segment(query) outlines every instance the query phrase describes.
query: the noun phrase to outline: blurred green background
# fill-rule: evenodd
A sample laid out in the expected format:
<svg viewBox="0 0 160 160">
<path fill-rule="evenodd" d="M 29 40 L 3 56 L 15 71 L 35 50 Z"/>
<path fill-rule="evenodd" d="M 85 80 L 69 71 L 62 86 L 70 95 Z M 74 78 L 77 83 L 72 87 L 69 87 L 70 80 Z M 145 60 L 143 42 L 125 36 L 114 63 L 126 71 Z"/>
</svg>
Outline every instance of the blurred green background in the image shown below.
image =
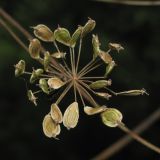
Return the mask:
<svg viewBox="0 0 160 160">
<path fill-rule="evenodd" d="M 97 21 L 96 29 L 92 32 L 99 34 L 103 49 L 107 46 L 108 42 L 117 42 L 121 43 L 125 50 L 119 54 L 114 54 L 113 56 L 118 65 L 111 76 L 113 83 L 112 88 L 117 91 L 133 89 L 144 88 L 149 92 L 150 96 L 112 98 L 108 105 L 118 108 L 124 114 L 124 121 L 131 129 L 135 126 L 159 107 L 160 70 L 160 6 L 152 7 L 125 6 L 121 5 L 100 3 L 86 0 L 81 1 L 67 0 L 36 0 L 32 1 L 28 0 L 0 0 L 0 6 L 11 15 L 31 33 L 33 31 L 28 27 L 38 24 L 45 24 L 55 30 L 58 24 L 73 31 L 79 23 L 83 25 L 87 20 L 87 16 Z M 44 160 L 56 159 L 57 160 L 86 160 L 90 159 L 124 135 L 123 132 L 116 128 L 108 128 L 103 125 L 99 117 L 89 117 L 82 113 L 79 122 L 78 127 L 69 131 L 63 128 L 60 136 L 60 140 L 49 139 L 44 136 L 41 125 L 44 115 L 48 113 L 52 99 L 41 96 L 38 107 L 34 107 L 26 98 L 26 91 L 25 82 L 21 79 L 14 77 L 14 69 L 13 65 L 20 59 L 25 59 L 30 70 L 34 62 L 29 56 L 14 40 L 0 25 L 0 117 L 0 137 L 1 155 L 2 159 L 23 160 L 35 159 Z M 124 148 L 121 152 L 109 159 L 114 160 L 132 160 L 136 159 L 140 160 L 158 160 L 158 155 L 135 141 Z M 160 130 L 159 121 L 141 135 L 157 145 L 160 145 L 160 137 L 159 139 Z M 90 52 L 91 46 L 85 43 L 83 51 L 84 53 L 83 59 L 84 63 L 87 56 Z M 22 38 L 27 45 L 29 41 L 22 37 Z M 87 37 L 91 43 L 91 35 Z M 18 31 L 17 35 L 21 35 Z"/>
</svg>

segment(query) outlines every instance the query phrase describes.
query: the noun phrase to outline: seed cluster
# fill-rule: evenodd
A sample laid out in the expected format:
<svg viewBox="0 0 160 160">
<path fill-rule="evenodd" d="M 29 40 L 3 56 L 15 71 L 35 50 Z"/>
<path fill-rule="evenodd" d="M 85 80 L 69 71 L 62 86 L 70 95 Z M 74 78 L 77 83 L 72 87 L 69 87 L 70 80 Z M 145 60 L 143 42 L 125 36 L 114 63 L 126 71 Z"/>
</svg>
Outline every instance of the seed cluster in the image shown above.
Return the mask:
<svg viewBox="0 0 160 160">
<path fill-rule="evenodd" d="M 110 127 L 115 127 L 122 123 L 122 113 L 116 109 L 108 107 L 102 104 L 98 104 L 93 95 L 104 99 L 109 100 L 113 96 L 121 95 L 132 96 L 147 94 L 144 89 L 138 90 L 134 90 L 119 92 L 117 93 L 110 89 L 112 82 L 108 77 L 111 72 L 115 68 L 116 64 L 112 57 L 111 58 L 110 52 L 114 51 L 119 52 L 124 49 L 120 44 L 114 43 L 109 43 L 107 51 L 101 49 L 99 40 L 98 35 L 92 35 L 93 59 L 89 62 L 81 69 L 79 69 L 80 59 L 81 56 L 82 40 L 95 28 L 96 22 L 90 18 L 84 26 L 79 26 L 71 36 L 70 32 L 66 28 L 59 27 L 53 31 L 45 25 L 41 24 L 33 27 L 35 38 L 31 40 L 29 46 L 28 50 L 31 57 L 37 61 L 42 64 L 42 68 L 33 69 L 32 73 L 25 70 L 25 60 L 20 60 L 15 66 L 15 75 L 20 76 L 24 74 L 30 75 L 30 83 L 38 86 L 39 90 L 35 91 L 29 90 L 27 94 L 29 100 L 37 106 L 37 94 L 41 92 L 48 95 L 53 94 L 56 90 L 63 89 L 56 101 L 51 105 L 49 113 L 44 117 L 43 124 L 43 131 L 46 136 L 50 138 L 52 137 L 56 138 L 60 134 L 61 128 L 61 123 L 68 129 L 74 128 L 77 124 L 79 119 L 79 106 L 80 100 L 83 105 L 84 111 L 87 115 L 91 115 L 100 114 L 101 117 L 104 124 Z M 63 115 L 60 109 L 59 105 L 69 91 L 74 94 L 74 99 L 69 106 L 68 106 Z M 101 76 L 87 76 L 88 72 L 89 74 L 102 65 L 106 66 L 106 70 L 102 74 Z M 57 52 L 52 53 L 45 50 L 42 46 L 41 41 L 53 44 Z M 68 47 L 68 52 L 62 52 L 58 46 L 58 42 Z M 78 50 L 74 49 L 79 41 Z M 69 61 L 65 60 L 67 55 L 70 59 Z M 86 106 L 86 102 L 90 104 L 90 106 Z"/>
</svg>

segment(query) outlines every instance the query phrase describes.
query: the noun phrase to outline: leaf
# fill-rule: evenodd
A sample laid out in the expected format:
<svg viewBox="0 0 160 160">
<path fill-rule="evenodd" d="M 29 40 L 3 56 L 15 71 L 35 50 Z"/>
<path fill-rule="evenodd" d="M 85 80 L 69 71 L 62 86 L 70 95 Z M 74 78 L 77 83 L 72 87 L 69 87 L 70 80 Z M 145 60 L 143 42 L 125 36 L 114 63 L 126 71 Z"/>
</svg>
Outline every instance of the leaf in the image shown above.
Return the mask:
<svg viewBox="0 0 160 160">
<path fill-rule="evenodd" d="M 70 42 L 71 38 L 69 31 L 65 28 L 58 27 L 54 32 L 54 36 L 57 41 L 67 46 L 70 46 Z"/>
<path fill-rule="evenodd" d="M 69 105 L 64 114 L 63 118 L 63 122 L 64 126 L 68 129 L 76 127 L 76 126 L 78 122 L 79 116 L 79 112 L 78 103 L 77 102 L 73 102 L 73 103 Z"/>
<path fill-rule="evenodd" d="M 107 86 L 110 86 L 111 84 L 111 80 L 106 81 L 108 80 L 99 80 L 94 82 L 89 85 L 91 87 L 89 88 L 95 89 L 99 89 L 103 88 Z"/>
<path fill-rule="evenodd" d="M 51 106 L 51 111 L 50 111 L 52 119 L 57 123 L 62 123 L 63 119 L 62 113 L 59 108 L 57 104 L 53 103 Z"/>
<path fill-rule="evenodd" d="M 94 107 L 85 106 L 84 108 L 84 112 L 88 115 L 94 115 L 102 112 L 106 110 L 107 109 L 106 106 L 102 106 L 93 108 Z"/>
</svg>

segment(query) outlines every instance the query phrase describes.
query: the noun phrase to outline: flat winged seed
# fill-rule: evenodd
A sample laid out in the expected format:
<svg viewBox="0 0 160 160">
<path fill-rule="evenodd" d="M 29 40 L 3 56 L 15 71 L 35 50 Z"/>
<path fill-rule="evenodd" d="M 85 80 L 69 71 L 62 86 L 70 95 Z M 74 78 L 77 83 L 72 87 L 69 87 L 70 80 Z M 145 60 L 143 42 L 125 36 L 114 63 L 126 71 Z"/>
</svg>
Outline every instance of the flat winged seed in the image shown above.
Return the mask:
<svg viewBox="0 0 160 160">
<path fill-rule="evenodd" d="M 140 90 L 133 90 L 121 92 L 118 92 L 117 95 L 131 96 L 135 96 L 144 95 L 144 94 L 149 95 L 144 88 Z"/>
<path fill-rule="evenodd" d="M 50 113 L 53 120 L 57 123 L 62 123 L 63 119 L 62 113 L 59 108 L 57 104 L 53 103 L 51 106 L 51 110 Z"/>
<path fill-rule="evenodd" d="M 54 39 L 53 33 L 46 25 L 40 24 L 34 27 L 31 27 L 35 30 L 34 31 L 35 36 L 43 41 L 48 42 L 52 42 Z"/>
<path fill-rule="evenodd" d="M 51 56 L 58 59 L 63 58 L 65 58 L 66 54 L 65 52 L 56 52 L 51 55 Z"/>
<path fill-rule="evenodd" d="M 44 72 L 43 69 L 36 69 L 35 71 L 34 69 L 30 78 L 30 83 L 34 83 L 43 73 Z"/>
<path fill-rule="evenodd" d="M 79 112 L 78 103 L 77 102 L 73 102 L 73 103 L 69 105 L 64 114 L 63 118 L 63 122 L 64 126 L 68 129 L 76 127 L 76 126 L 78 122 L 79 116 Z"/>
<path fill-rule="evenodd" d="M 83 28 L 82 37 L 84 37 L 85 36 L 95 28 L 96 22 L 94 21 L 95 20 L 89 19 Z"/>
<path fill-rule="evenodd" d="M 50 53 L 47 51 L 46 51 L 44 55 L 43 63 L 45 71 L 47 71 L 50 63 L 51 57 Z"/>
<path fill-rule="evenodd" d="M 106 77 L 110 74 L 108 73 L 112 73 L 111 72 L 116 65 L 117 64 L 113 61 L 112 61 L 107 65 L 106 70 L 104 77 Z"/>
<path fill-rule="evenodd" d="M 43 131 L 46 136 L 50 138 L 56 138 L 56 136 L 60 134 L 60 125 L 55 123 L 52 118 L 50 114 L 47 114 L 44 118 L 42 125 L 43 127 Z"/>
<path fill-rule="evenodd" d="M 94 92 L 95 94 L 102 98 L 109 100 L 109 98 L 113 97 L 109 94 L 104 92 Z"/>
<path fill-rule="evenodd" d="M 124 49 L 120 44 L 116 43 L 109 43 L 109 48 L 112 50 L 116 50 L 118 53 L 120 50 L 124 50 Z"/>
<path fill-rule="evenodd" d="M 101 59 L 107 64 L 108 64 L 112 62 L 112 58 L 108 52 L 105 52 L 101 50 L 100 51 L 98 54 Z"/>
<path fill-rule="evenodd" d="M 25 72 L 25 61 L 24 60 L 20 60 L 14 67 L 15 67 L 15 76 L 17 77 L 21 75 Z"/>
<path fill-rule="evenodd" d="M 79 26 L 75 32 L 73 34 L 70 41 L 70 45 L 73 49 L 75 46 L 77 41 L 80 37 L 82 33 L 83 27 L 81 26 Z"/>
<path fill-rule="evenodd" d="M 33 102 L 36 107 L 37 105 L 36 99 L 37 101 L 37 99 L 33 93 L 32 90 L 28 90 L 27 93 L 27 95 L 30 102 L 31 100 L 32 104 Z"/>
<path fill-rule="evenodd" d="M 49 89 L 46 79 L 43 78 L 39 80 L 39 86 L 42 90 L 44 93 L 49 94 Z"/>
<path fill-rule="evenodd" d="M 106 106 L 102 106 L 93 108 L 94 107 L 85 106 L 84 108 L 84 112 L 88 115 L 93 115 L 103 112 L 107 109 Z"/>
<path fill-rule="evenodd" d="M 121 122 L 123 117 L 121 112 L 118 110 L 114 108 L 107 108 L 106 111 L 105 111 L 102 113 L 101 114 L 102 121 L 106 126 L 113 127 L 117 127 L 119 123 L 120 122 Z"/>
<path fill-rule="evenodd" d="M 62 81 L 60 81 L 62 80 L 56 77 L 52 78 L 49 78 L 48 80 L 48 84 L 50 88 L 54 89 L 58 89 L 64 85 L 65 83 Z"/>
<path fill-rule="evenodd" d="M 40 58 L 41 44 L 39 40 L 35 38 L 31 40 L 29 46 L 29 50 L 30 56 L 34 59 L 39 59 Z"/>
<path fill-rule="evenodd" d="M 107 86 L 110 86 L 112 82 L 110 81 L 112 80 L 100 80 L 96 81 L 90 84 L 90 86 L 89 84 L 90 88 L 95 89 L 99 89 L 103 88 Z"/>
<path fill-rule="evenodd" d="M 58 27 L 54 32 L 54 36 L 57 41 L 67 46 L 70 46 L 70 42 L 71 38 L 70 34 L 68 30 L 64 28 Z"/>
<path fill-rule="evenodd" d="M 92 40 L 93 50 L 94 54 L 93 55 L 93 59 L 95 59 L 98 55 L 100 51 L 100 50 L 99 46 L 100 48 L 100 43 L 97 35 L 92 35 Z"/>
</svg>

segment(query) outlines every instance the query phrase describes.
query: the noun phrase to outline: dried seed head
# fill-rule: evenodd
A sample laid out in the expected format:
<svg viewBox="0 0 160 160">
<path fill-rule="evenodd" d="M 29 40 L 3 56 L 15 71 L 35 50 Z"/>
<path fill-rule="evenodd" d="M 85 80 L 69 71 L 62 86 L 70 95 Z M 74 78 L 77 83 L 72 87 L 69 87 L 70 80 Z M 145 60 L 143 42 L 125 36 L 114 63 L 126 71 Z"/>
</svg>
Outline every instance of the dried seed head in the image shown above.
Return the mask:
<svg viewBox="0 0 160 160">
<path fill-rule="evenodd" d="M 123 117 L 121 112 L 118 110 L 114 108 L 107 108 L 106 111 L 104 111 L 101 115 L 102 120 L 105 125 L 111 127 L 117 127 L 120 122 L 121 122 Z"/>
<path fill-rule="evenodd" d="M 53 120 L 57 123 L 62 123 L 63 119 L 62 113 L 59 108 L 57 104 L 53 103 L 51 106 L 51 110 L 50 113 Z"/>
<path fill-rule="evenodd" d="M 65 52 L 56 52 L 51 55 L 51 56 L 58 59 L 63 58 L 65 58 L 66 54 Z"/>
<path fill-rule="evenodd" d="M 71 38 L 70 34 L 68 30 L 64 28 L 58 27 L 54 32 L 54 36 L 57 41 L 67 46 L 70 46 L 70 42 Z"/>
<path fill-rule="evenodd" d="M 45 71 L 48 71 L 49 63 L 50 65 L 51 56 L 49 52 L 47 50 L 44 55 L 43 63 Z"/>
<path fill-rule="evenodd" d="M 42 124 L 43 128 L 43 131 L 46 136 L 50 138 L 56 138 L 56 136 L 60 134 L 60 125 L 54 122 L 53 119 L 52 119 L 50 114 L 49 114 L 45 116 Z"/>
<path fill-rule="evenodd" d="M 73 103 L 69 105 L 64 114 L 63 119 L 63 123 L 66 128 L 67 126 L 67 129 L 73 128 L 76 127 L 76 126 L 78 122 L 79 116 L 79 112 L 78 103 L 77 102 L 73 102 Z"/>
<path fill-rule="evenodd" d="M 117 95 L 121 95 L 130 96 L 134 96 L 143 95 L 144 94 L 149 95 L 144 88 L 140 90 L 133 90 L 121 92 L 117 93 Z"/>
<path fill-rule="evenodd" d="M 44 72 L 43 69 L 36 69 L 38 70 L 33 70 L 32 74 L 30 78 L 30 83 L 34 83 L 43 73 Z"/>
<path fill-rule="evenodd" d="M 31 40 L 29 46 L 29 50 L 30 56 L 34 59 L 39 59 L 40 58 L 41 44 L 39 40 L 35 38 Z"/>
<path fill-rule="evenodd" d="M 89 85 L 91 87 L 89 88 L 95 89 L 99 89 L 103 88 L 107 86 L 110 86 L 112 82 L 110 79 L 108 80 L 99 80 L 94 82 Z"/>
<path fill-rule="evenodd" d="M 108 52 L 105 52 L 101 50 L 98 52 L 99 57 L 107 64 L 111 63 L 112 62 L 112 58 Z"/>
<path fill-rule="evenodd" d="M 44 93 L 49 94 L 49 89 L 46 79 L 43 78 L 39 80 L 39 86 L 42 90 Z"/>
<path fill-rule="evenodd" d="M 112 50 L 116 50 L 118 53 L 120 50 L 124 50 L 124 49 L 120 44 L 114 43 L 109 43 L 109 48 Z"/>
<path fill-rule="evenodd" d="M 34 95 L 32 91 L 33 90 L 29 90 L 28 89 L 27 94 L 29 101 L 32 101 L 30 102 L 34 103 L 35 106 L 37 106 L 37 104 L 36 99 L 37 99 Z"/>
<path fill-rule="evenodd" d="M 106 70 L 104 77 L 105 77 L 106 79 L 109 74 L 110 72 L 111 74 L 111 72 L 116 65 L 114 61 L 112 61 L 107 65 Z"/>
<path fill-rule="evenodd" d="M 104 92 L 94 92 L 96 95 L 102 98 L 109 100 L 109 98 L 113 97 L 109 94 Z"/>
<path fill-rule="evenodd" d="M 93 59 L 95 59 L 98 55 L 100 51 L 100 50 L 99 46 L 100 48 L 100 43 L 97 35 L 92 35 L 92 40 L 93 50 L 94 54 L 93 55 Z"/>
<path fill-rule="evenodd" d="M 62 81 L 60 81 L 62 80 L 56 77 L 52 78 L 49 78 L 48 80 L 48 84 L 50 88 L 54 89 L 58 89 L 64 85 L 65 83 Z"/>
<path fill-rule="evenodd" d="M 46 25 L 40 24 L 38 25 L 34 27 L 33 26 L 35 36 L 43 41 L 48 42 L 52 42 L 54 40 L 53 33 Z"/>
<path fill-rule="evenodd" d="M 107 109 L 106 106 L 102 106 L 93 108 L 94 107 L 85 106 L 84 108 L 84 112 L 88 115 L 93 115 L 103 112 Z"/>
<path fill-rule="evenodd" d="M 88 21 L 83 28 L 83 31 L 81 36 L 84 37 L 85 36 L 95 28 L 96 22 L 94 20 L 90 19 Z"/>
<path fill-rule="evenodd" d="M 15 76 L 17 77 L 21 75 L 25 72 L 25 61 L 24 60 L 20 60 L 14 67 L 15 67 Z"/>
<path fill-rule="evenodd" d="M 80 37 L 82 33 L 83 27 L 81 26 L 79 26 L 75 32 L 73 34 L 70 41 L 70 45 L 73 49 L 75 46 L 77 41 Z"/>
</svg>

